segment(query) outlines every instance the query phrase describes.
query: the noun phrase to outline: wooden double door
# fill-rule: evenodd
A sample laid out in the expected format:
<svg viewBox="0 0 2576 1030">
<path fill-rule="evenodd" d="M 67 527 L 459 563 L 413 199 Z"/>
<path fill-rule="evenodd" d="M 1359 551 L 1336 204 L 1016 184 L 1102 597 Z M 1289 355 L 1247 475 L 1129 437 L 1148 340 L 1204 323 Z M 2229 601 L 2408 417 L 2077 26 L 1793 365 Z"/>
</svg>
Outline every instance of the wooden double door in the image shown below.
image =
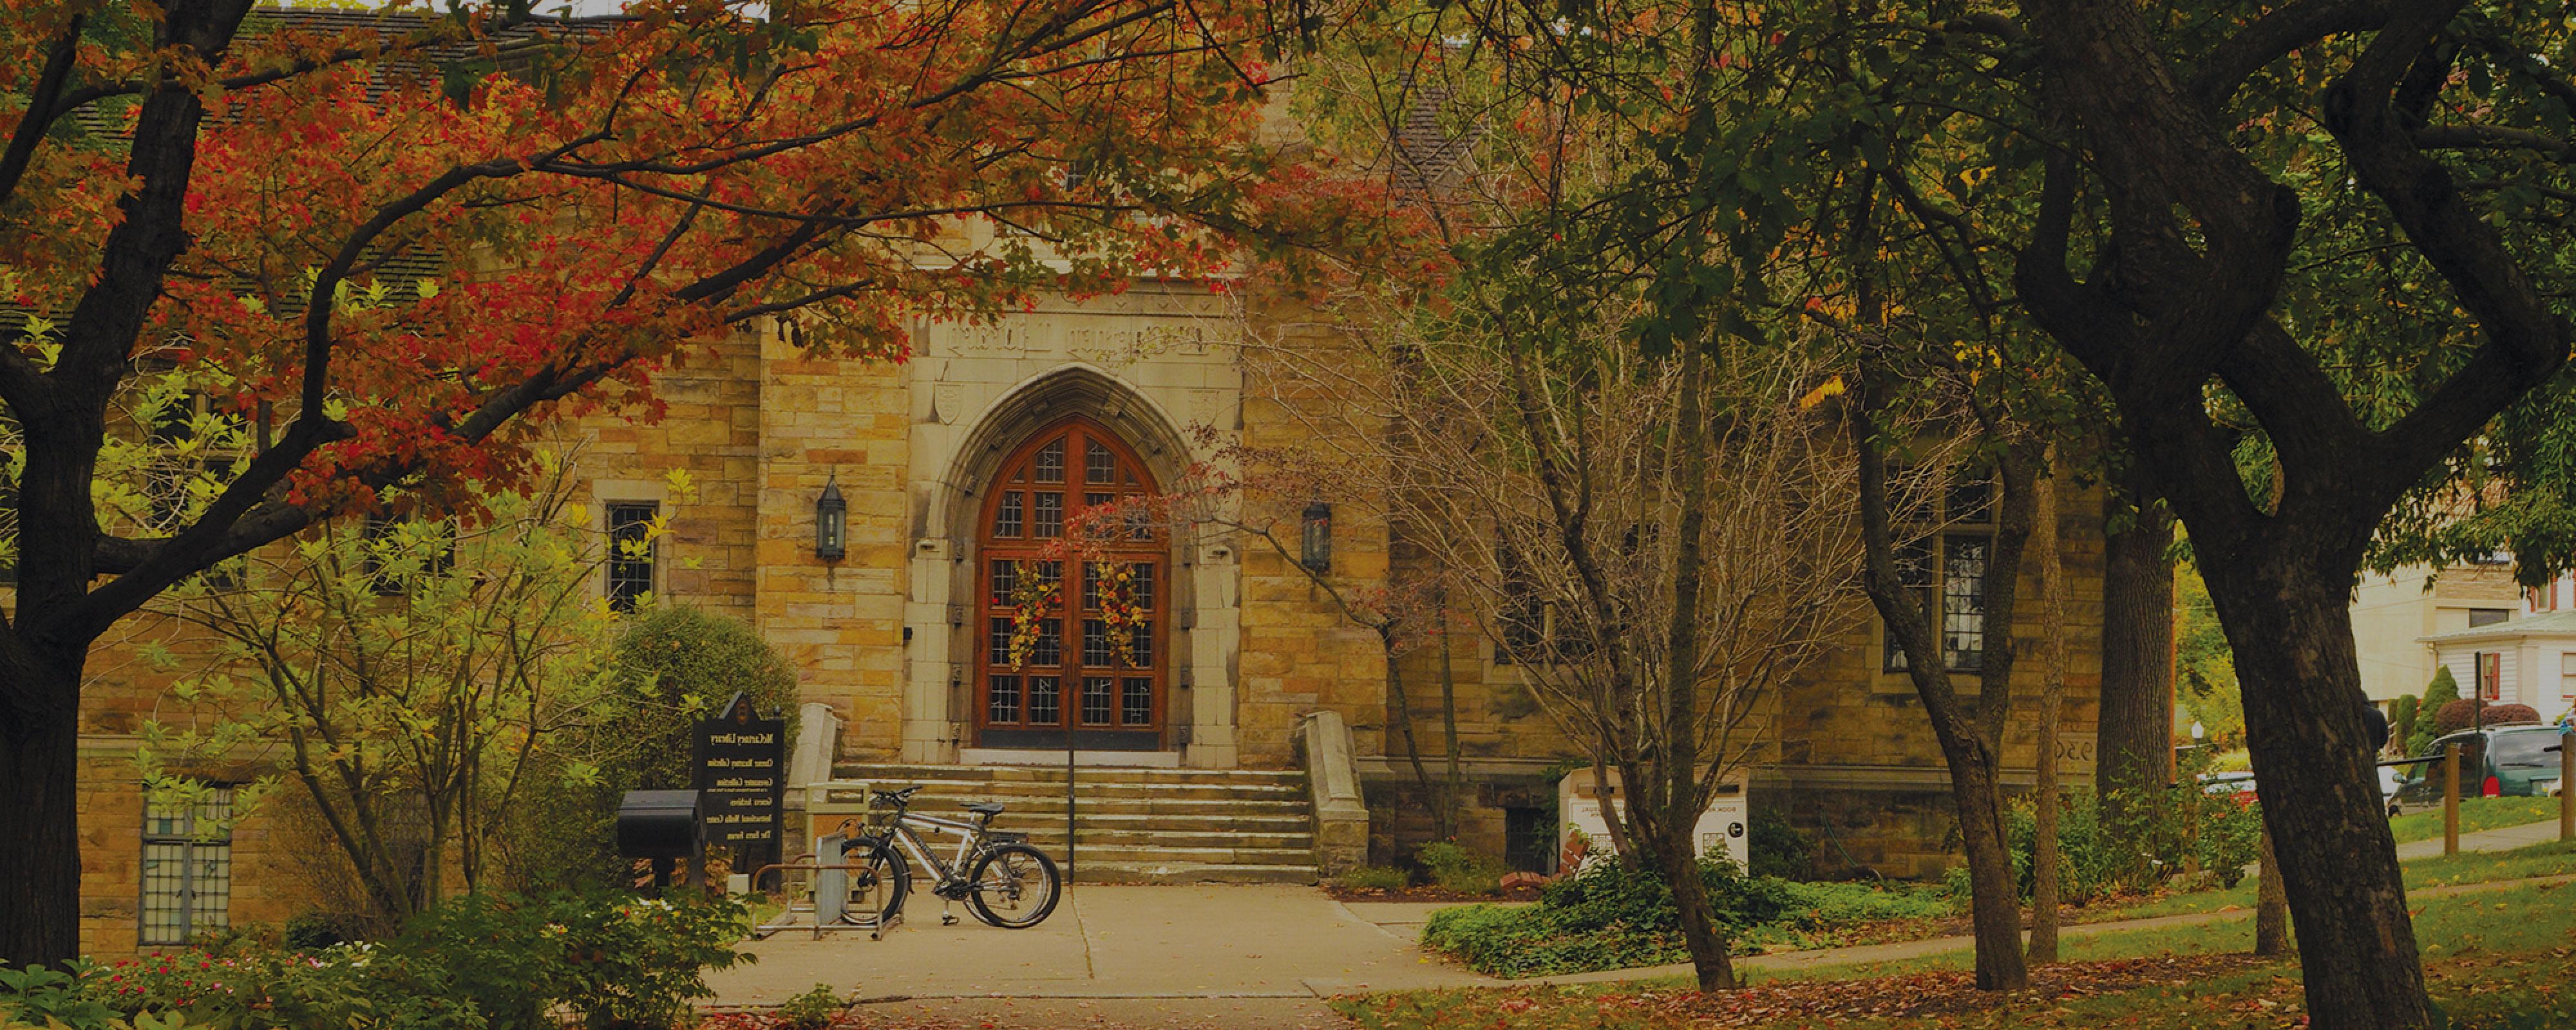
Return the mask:
<svg viewBox="0 0 2576 1030">
<path fill-rule="evenodd" d="M 1169 535 L 1153 511 L 1158 490 L 1149 472 L 1117 434 L 1088 419 L 1074 417 L 1033 433 L 1009 454 L 984 495 L 977 550 L 978 630 L 974 698 L 977 745 L 998 748 L 1061 748 L 1068 744 L 1092 750 L 1159 750 L 1166 744 Z"/>
</svg>

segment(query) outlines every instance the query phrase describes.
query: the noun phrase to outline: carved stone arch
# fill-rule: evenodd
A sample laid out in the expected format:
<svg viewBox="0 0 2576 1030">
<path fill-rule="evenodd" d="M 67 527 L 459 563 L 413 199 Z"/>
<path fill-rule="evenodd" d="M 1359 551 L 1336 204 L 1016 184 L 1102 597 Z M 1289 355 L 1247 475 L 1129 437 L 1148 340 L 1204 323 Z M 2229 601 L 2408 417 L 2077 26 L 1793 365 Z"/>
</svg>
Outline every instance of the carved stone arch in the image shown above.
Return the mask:
<svg viewBox="0 0 2576 1030">
<path fill-rule="evenodd" d="M 1157 481 L 1168 486 L 1177 483 L 1190 464 L 1190 449 L 1168 413 L 1139 391 L 1094 365 L 1075 363 L 1054 369 L 1025 381 L 1002 394 L 977 419 L 949 462 L 946 476 L 921 528 L 924 534 L 959 540 L 971 539 L 986 490 L 996 469 L 1014 446 L 1038 430 L 1071 417 L 1086 417 L 1117 433 L 1147 465 Z"/>
<path fill-rule="evenodd" d="M 1079 418 L 1112 432 L 1164 490 L 1180 484 L 1193 462 L 1193 450 L 1169 410 L 1142 391 L 1095 365 L 1069 362 L 1004 389 L 975 414 L 959 413 L 963 431 L 945 454 L 915 454 L 941 471 L 938 480 L 918 483 L 912 605 L 906 621 L 921 646 L 910 660 L 937 663 L 935 668 L 916 667 L 907 705 L 906 755 L 914 760 L 1012 760 L 979 755 L 972 715 L 976 703 L 974 649 L 980 644 L 978 527 L 1001 465 L 1034 433 Z M 1202 555 L 1194 541 L 1174 538 L 1169 543 L 1167 647 L 1174 663 L 1165 688 L 1167 732 L 1161 760 L 1230 768 L 1235 761 L 1232 671 L 1239 615 L 1231 554 Z"/>
</svg>

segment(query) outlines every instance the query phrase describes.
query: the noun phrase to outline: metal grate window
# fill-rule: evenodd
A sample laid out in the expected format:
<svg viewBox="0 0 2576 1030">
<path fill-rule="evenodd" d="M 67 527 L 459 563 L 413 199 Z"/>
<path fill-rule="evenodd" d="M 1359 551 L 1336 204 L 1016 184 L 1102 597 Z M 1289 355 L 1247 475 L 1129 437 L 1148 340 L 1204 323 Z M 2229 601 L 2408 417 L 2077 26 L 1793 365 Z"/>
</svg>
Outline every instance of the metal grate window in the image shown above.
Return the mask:
<svg viewBox="0 0 2576 1030">
<path fill-rule="evenodd" d="M 1104 619 L 1083 619 L 1082 624 L 1082 661 L 1086 666 L 1105 667 L 1115 661 Z"/>
<path fill-rule="evenodd" d="M 233 788 L 215 785 L 189 803 L 148 802 L 142 830 L 143 844 L 139 942 L 145 945 L 183 945 L 207 932 L 228 928 L 232 857 L 229 825 L 233 803 Z"/>
<path fill-rule="evenodd" d="M 1151 725 L 1153 719 L 1153 680 L 1146 678 L 1127 678 L 1122 681 L 1121 707 L 1123 724 L 1133 726 Z"/>
<path fill-rule="evenodd" d="M 1951 536 L 1945 540 L 1945 560 L 1943 565 L 1941 623 L 1945 662 L 1954 670 L 1973 671 L 1982 669 L 1986 645 L 1985 611 L 1984 606 L 1990 538 L 1982 536 Z"/>
<path fill-rule="evenodd" d="M 1059 666 L 1063 664 L 1063 619 L 1047 618 L 1036 621 L 1037 630 L 1030 660 L 1031 664 L 1041 666 Z"/>
<path fill-rule="evenodd" d="M 1065 443 L 1061 438 L 1044 446 L 1036 453 L 1034 461 L 1034 479 L 1036 483 L 1059 484 L 1065 482 Z"/>
<path fill-rule="evenodd" d="M 1053 538 L 1062 536 L 1064 525 L 1064 513 L 1063 496 L 1060 492 L 1040 492 L 1035 495 L 1034 502 L 1032 536 L 1036 538 Z"/>
<path fill-rule="evenodd" d="M 654 546 L 647 536 L 649 525 L 658 513 L 658 502 L 609 502 L 606 507 L 606 517 L 611 549 L 607 565 L 607 596 L 612 609 L 622 612 L 633 611 L 642 597 L 652 592 L 654 579 Z"/>
<path fill-rule="evenodd" d="M 1010 648 L 1014 627 L 1014 618 L 1007 616 L 995 616 L 988 619 L 988 660 L 992 665 L 1007 666 L 1013 664 Z"/>
<path fill-rule="evenodd" d="M 1113 452 L 1098 441 L 1089 441 L 1086 450 L 1086 483 L 1098 485 L 1111 485 L 1117 482 L 1117 461 Z"/>
<path fill-rule="evenodd" d="M 1152 621 L 1143 621 L 1136 626 L 1131 640 L 1130 657 L 1130 666 L 1140 669 L 1151 669 L 1154 664 L 1154 629 Z"/>
<path fill-rule="evenodd" d="M 1086 725 L 1106 725 L 1112 722 L 1114 701 L 1114 680 L 1110 677 L 1086 677 L 1082 678 L 1081 710 L 1081 722 Z"/>
<path fill-rule="evenodd" d="M 1018 538 L 1022 533 L 1024 518 L 1024 493 L 1020 491 L 1005 491 L 995 514 L 994 536 L 1004 538 Z"/>
<path fill-rule="evenodd" d="M 1014 595 L 1018 585 L 1017 562 L 1009 559 L 997 559 L 990 562 L 990 604 L 997 607 L 1005 607 L 1015 604 Z"/>
<path fill-rule="evenodd" d="M 995 675 L 991 678 L 988 706 L 988 721 L 996 723 L 1015 723 L 1019 721 L 1020 694 L 1018 676 Z"/>
<path fill-rule="evenodd" d="M 1028 722 L 1032 724 L 1045 725 L 1057 723 L 1060 719 L 1059 701 L 1061 677 L 1051 676 L 1033 676 L 1028 678 Z"/>
</svg>

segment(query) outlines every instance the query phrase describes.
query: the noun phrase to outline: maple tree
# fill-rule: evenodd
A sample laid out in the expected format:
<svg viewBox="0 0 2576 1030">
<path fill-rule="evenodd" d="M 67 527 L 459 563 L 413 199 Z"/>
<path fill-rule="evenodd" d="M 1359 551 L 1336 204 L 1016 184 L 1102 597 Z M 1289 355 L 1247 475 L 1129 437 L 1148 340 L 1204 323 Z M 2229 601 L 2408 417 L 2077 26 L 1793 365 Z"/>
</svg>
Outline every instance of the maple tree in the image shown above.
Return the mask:
<svg viewBox="0 0 2576 1030">
<path fill-rule="evenodd" d="M 0 963 L 57 962 L 74 955 L 78 922 L 75 787 L 79 686 L 90 647 L 111 625 L 186 578 L 399 490 L 401 506 L 472 515 L 475 490 L 523 481 L 533 467 L 527 442 L 545 420 L 596 409 L 650 417 L 652 375 L 731 333 L 778 332 L 820 356 L 900 358 L 910 320 L 986 317 L 1051 293 L 1088 296 L 1138 274 L 1203 275 L 1229 253 L 1206 227 L 1262 225 L 1294 180 L 1256 140 L 1271 26 L 1256 4 L 1143 0 L 867 0 L 822 5 L 640 0 L 615 19 L 540 19 L 524 3 L 403 5 L 372 13 L 253 11 L 250 0 L 21 0 L 0 26 L 0 298 L 15 306 L 0 353 L 0 401 L 10 419 L 16 595 L 0 625 L 0 735 L 0 847 L 25 859 L 0 885 Z M 190 398 L 181 417 L 135 423 L 133 399 L 158 389 Z M 178 457 L 177 489 L 137 489 L 129 480 Z"/>
</svg>

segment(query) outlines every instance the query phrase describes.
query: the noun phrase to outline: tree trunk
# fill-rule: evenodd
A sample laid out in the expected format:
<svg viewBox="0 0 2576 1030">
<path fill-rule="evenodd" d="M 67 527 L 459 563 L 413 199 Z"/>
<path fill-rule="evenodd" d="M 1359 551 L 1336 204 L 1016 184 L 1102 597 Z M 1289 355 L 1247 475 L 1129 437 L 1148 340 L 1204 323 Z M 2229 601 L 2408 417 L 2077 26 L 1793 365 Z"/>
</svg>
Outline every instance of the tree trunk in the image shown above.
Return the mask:
<svg viewBox="0 0 2576 1030">
<path fill-rule="evenodd" d="M 2408 1030 L 2430 1025 L 2419 956 L 2389 826 L 2380 803 L 2347 609 L 2350 563 L 2268 540 L 2247 555 L 2204 555 L 2203 567 L 2235 656 L 2266 828 L 2279 859 L 2298 944 L 2307 1001 L 2316 1027 Z"/>
<path fill-rule="evenodd" d="M 2000 800 L 2000 787 L 1993 755 L 1981 751 L 1978 755 L 1955 756 L 1949 763 L 1953 794 L 1971 878 L 1972 931 L 1975 941 L 1975 983 L 1979 990 L 2017 990 L 2028 986 L 2028 972 L 2024 959 L 2018 892 Z"/>
<path fill-rule="evenodd" d="M 2058 961 L 2060 881 L 2059 825 L 2061 820 L 2057 747 L 2067 670 L 2066 600 L 2059 529 L 2060 509 L 2054 469 L 2055 452 L 2052 447 L 2033 485 L 2036 513 L 2031 545 L 2039 560 L 2042 678 L 2035 762 L 2033 870 L 2034 885 L 2033 918 L 2027 957 L 2032 964 Z"/>
<path fill-rule="evenodd" d="M 1692 848 L 1695 820 L 1685 820 L 1676 825 L 1664 839 L 1658 863 L 1675 900 L 1684 941 L 1694 967 L 1697 989 L 1702 992 L 1731 990 L 1738 986 L 1731 965 L 1730 942 L 1715 919 L 1711 903 Z"/>
<path fill-rule="evenodd" d="M 2267 832 L 2262 838 L 2258 884 L 2258 903 L 2256 914 L 2255 954 L 2266 957 L 2285 957 L 2291 945 L 2286 892 L 2270 837 Z"/>
<path fill-rule="evenodd" d="M 2096 786 L 2104 807 L 2107 829 L 2124 854 L 2138 852 L 2128 803 L 2166 787 L 2172 778 L 2174 572 L 2165 555 L 2173 539 L 2173 518 L 2154 496 L 2137 486 L 2140 477 L 2132 475 L 2122 490 L 2107 492 L 2105 517 L 2106 537 Z"/>
<path fill-rule="evenodd" d="M 11 802 L 0 806 L 0 852 L 10 855 L 11 872 L 0 876 L 0 966 L 60 965 L 79 956 L 81 870 L 77 811 L 79 651 L 70 657 L 29 662 L 24 667 L 0 669 L 17 682 L 9 693 L 35 702 L 14 706 L 0 726 L 0 783 L 7 784 Z"/>
</svg>

